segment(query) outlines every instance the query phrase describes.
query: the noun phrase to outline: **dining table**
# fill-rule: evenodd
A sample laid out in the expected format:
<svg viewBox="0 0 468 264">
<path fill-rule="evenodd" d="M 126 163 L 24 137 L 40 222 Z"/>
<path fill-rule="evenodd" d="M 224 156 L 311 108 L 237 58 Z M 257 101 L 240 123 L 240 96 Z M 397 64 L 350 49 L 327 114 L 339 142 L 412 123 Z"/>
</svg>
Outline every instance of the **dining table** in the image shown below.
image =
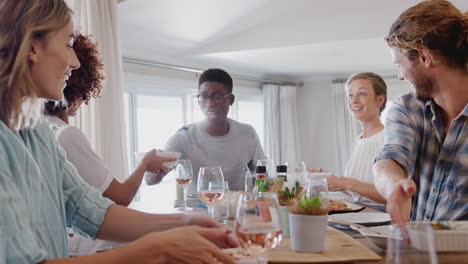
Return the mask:
<svg viewBox="0 0 468 264">
<path fill-rule="evenodd" d="M 328 248 L 323 253 L 314 253 L 309 260 L 304 260 L 303 255 L 308 253 L 300 253 L 292 251 L 289 247 L 289 238 L 284 238 L 278 248 L 272 250 L 270 253 L 269 263 L 283 264 L 300 263 L 375 263 L 377 264 L 386 263 L 386 254 L 385 250 L 380 248 L 358 232 L 346 226 L 342 228 L 332 225 L 328 227 L 327 236 L 333 236 L 329 242 Z M 166 204 L 158 204 L 157 208 L 142 205 L 138 203 L 132 203 L 131 208 L 149 213 L 185 213 L 180 208 L 174 208 L 174 201 Z M 448 263 L 453 264 L 468 263 L 468 252 L 452 252 L 442 253 L 438 252 L 439 264 Z M 191 214 L 207 214 L 207 210 L 201 207 L 195 207 L 186 213 Z M 342 258 L 329 259 L 325 258 L 320 259 L 324 261 L 316 260 L 321 256 L 330 256 L 330 250 L 333 250 L 332 254 L 341 254 Z M 365 208 L 361 213 L 384 213 L 370 208 L 369 208 Z M 277 261 L 277 256 L 280 251 L 287 252 L 286 258 Z M 353 250 L 362 250 L 360 255 L 368 257 L 365 259 L 359 259 Z M 235 220 L 231 219 L 226 226 L 233 228 Z"/>
</svg>

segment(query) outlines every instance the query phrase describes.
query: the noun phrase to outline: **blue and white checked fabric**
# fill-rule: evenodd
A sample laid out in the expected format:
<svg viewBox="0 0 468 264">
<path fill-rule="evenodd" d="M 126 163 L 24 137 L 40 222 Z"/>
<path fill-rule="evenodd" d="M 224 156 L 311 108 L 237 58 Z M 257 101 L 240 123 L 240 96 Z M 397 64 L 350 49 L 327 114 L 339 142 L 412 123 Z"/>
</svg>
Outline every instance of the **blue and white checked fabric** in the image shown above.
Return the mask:
<svg viewBox="0 0 468 264">
<path fill-rule="evenodd" d="M 68 257 L 66 225 L 73 227 L 75 231 L 90 237 L 94 237 L 103 221 L 106 210 L 113 202 L 107 199 L 102 198 L 100 192 L 91 187 L 80 178 L 72 164 L 67 161 L 65 153 L 58 145 L 54 135 L 46 123 L 42 121 L 34 128 L 23 130 L 21 134 L 12 131 L 0 120 L 0 247 L 4 249 L 6 263 L 38 263 L 46 259 Z"/>
<path fill-rule="evenodd" d="M 385 123 L 384 146 L 381 152 L 376 156 L 376 160 L 392 159 L 399 163 L 406 171 L 410 178 L 414 180 L 418 189 L 413 198 L 413 206 L 411 214 L 411 220 L 421 221 L 426 220 L 438 221 L 447 220 L 468 220 L 468 103 L 464 108 L 462 112 L 453 120 L 444 138 L 440 107 L 432 100 L 418 100 L 412 92 L 402 96 L 394 102 L 388 113 Z"/>
</svg>

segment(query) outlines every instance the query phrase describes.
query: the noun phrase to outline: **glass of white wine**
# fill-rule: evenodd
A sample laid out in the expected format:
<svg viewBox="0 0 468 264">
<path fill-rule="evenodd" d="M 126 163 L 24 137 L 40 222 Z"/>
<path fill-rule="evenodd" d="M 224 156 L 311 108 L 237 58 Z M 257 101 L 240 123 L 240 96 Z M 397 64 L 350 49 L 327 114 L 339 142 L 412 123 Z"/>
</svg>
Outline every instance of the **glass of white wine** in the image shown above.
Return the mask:
<svg viewBox="0 0 468 264">
<path fill-rule="evenodd" d="M 257 263 L 261 264 L 268 263 L 268 254 L 270 250 L 275 248 L 279 245 L 282 238 L 282 233 L 281 222 L 277 197 L 275 193 L 262 192 L 260 193 L 244 193 L 240 195 L 236 212 L 235 232 L 242 248 L 246 251 L 245 253 L 257 258 Z"/>
<path fill-rule="evenodd" d="M 208 207 L 209 215 L 214 218 L 213 211 L 213 206 L 217 203 L 223 198 L 224 194 L 224 179 L 221 167 L 201 167 L 199 171 L 198 180 L 197 190 L 199 195 L 200 200 Z"/>
<path fill-rule="evenodd" d="M 190 160 L 178 160 L 177 164 L 175 168 L 176 181 L 178 185 L 182 188 L 183 188 L 183 205 L 182 210 L 185 211 L 187 210 L 186 199 L 186 190 L 189 184 L 192 182 L 193 178 L 193 172 L 192 165 Z"/>
</svg>

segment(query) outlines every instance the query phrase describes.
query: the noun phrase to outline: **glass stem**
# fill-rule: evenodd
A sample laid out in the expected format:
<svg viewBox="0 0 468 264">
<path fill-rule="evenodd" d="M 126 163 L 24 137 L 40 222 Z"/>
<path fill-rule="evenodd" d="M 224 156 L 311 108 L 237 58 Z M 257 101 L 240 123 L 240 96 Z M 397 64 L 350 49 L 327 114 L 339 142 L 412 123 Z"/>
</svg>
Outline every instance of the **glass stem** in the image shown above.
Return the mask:
<svg viewBox="0 0 468 264">
<path fill-rule="evenodd" d="M 208 212 L 210 217 L 214 218 L 214 208 L 211 204 L 209 207 L 208 205 Z"/>
<path fill-rule="evenodd" d="M 186 206 L 187 208 L 186 199 L 186 189 L 188 188 L 184 187 L 183 190 L 183 208 L 185 212 Z"/>
</svg>

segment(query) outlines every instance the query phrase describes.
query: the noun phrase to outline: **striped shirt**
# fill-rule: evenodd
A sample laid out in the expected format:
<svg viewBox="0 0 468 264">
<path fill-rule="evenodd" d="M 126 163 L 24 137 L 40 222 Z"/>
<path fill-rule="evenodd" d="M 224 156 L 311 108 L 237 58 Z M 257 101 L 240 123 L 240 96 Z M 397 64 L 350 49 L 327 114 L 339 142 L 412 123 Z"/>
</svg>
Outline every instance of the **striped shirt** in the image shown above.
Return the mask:
<svg viewBox="0 0 468 264">
<path fill-rule="evenodd" d="M 413 206 L 410 219 L 420 221 L 425 220 L 439 221 L 448 220 L 468 220 L 468 103 L 464 108 L 462 112 L 452 121 L 446 135 L 444 136 L 440 107 L 432 100 L 418 100 L 413 93 L 402 95 L 392 106 L 385 123 L 384 148 L 377 156 L 375 160 L 392 159 L 399 163 L 406 171 L 409 176 L 416 184 L 417 190 L 413 198 Z"/>
<path fill-rule="evenodd" d="M 102 197 L 100 192 L 86 184 L 78 175 L 72 164 L 67 161 L 65 153 L 58 145 L 54 135 L 45 122 L 41 121 L 36 127 L 24 130 L 20 133 L 11 130 L 0 121 L 0 243 L 4 248 L 0 248 L 0 252 L 5 252 L 4 259 L 0 259 L 0 263 L 37 263 L 47 259 L 54 259 L 68 256 L 66 226 L 70 226 L 78 233 L 94 238 L 104 218 L 105 212 L 112 202 Z"/>
</svg>

